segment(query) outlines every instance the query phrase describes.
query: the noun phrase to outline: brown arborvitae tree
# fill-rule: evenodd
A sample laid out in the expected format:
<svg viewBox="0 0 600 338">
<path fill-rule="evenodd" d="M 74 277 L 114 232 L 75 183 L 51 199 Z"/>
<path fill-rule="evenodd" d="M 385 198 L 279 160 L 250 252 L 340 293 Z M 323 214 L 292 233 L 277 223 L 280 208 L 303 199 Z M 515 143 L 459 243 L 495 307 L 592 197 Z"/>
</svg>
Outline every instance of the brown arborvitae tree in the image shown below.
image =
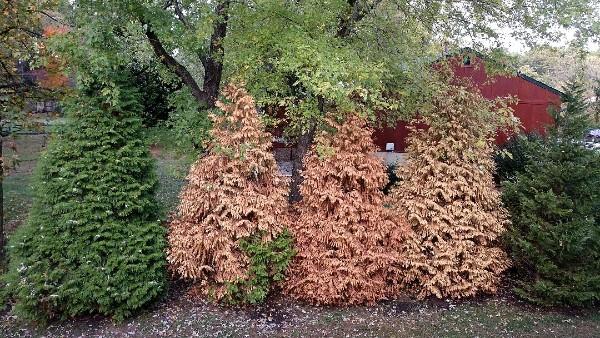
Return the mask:
<svg viewBox="0 0 600 338">
<path fill-rule="evenodd" d="M 288 222 L 286 184 L 281 180 L 271 148 L 271 135 L 264 131 L 264 126 L 257 113 L 253 99 L 241 88 L 229 86 L 224 89 L 224 94 L 231 104 L 217 102 L 217 106 L 225 112 L 222 116 L 212 116 L 214 124 L 212 133 L 213 141 L 208 154 L 197 161 L 192 167 L 188 176 L 188 184 L 180 195 L 181 200 L 176 217 L 170 224 L 168 259 L 171 269 L 180 276 L 197 281 L 196 290 L 219 299 L 225 297 L 231 285 L 257 277 L 249 276 L 252 260 L 245 251 L 240 248 L 241 241 L 258 235 L 264 244 L 272 241 L 283 231 Z"/>
<path fill-rule="evenodd" d="M 304 160 L 305 169 L 303 173 L 304 179 L 300 187 L 303 198 L 297 205 L 298 216 L 293 228 L 297 254 L 289 270 L 285 290 L 295 298 L 317 304 L 353 304 L 370 303 L 396 294 L 399 289 L 401 262 L 398 252 L 406 227 L 403 222 L 397 220 L 383 204 L 384 196 L 381 190 L 388 180 L 382 161 L 373 155 L 375 148 L 371 138 L 372 130 L 366 127 L 365 119 L 353 115 L 346 118 L 345 123 L 340 124 L 328 119 L 335 132 L 324 131 L 316 137 L 316 142 Z"/>
<path fill-rule="evenodd" d="M 495 129 L 513 115 L 504 101 L 488 101 L 474 88 L 466 84 L 450 84 L 442 88 L 432 103 L 431 111 L 424 114 L 414 125 L 425 123 L 429 129 L 413 129 L 409 142 L 407 162 L 396 171 L 401 181 L 390 193 L 390 202 L 399 214 L 407 219 L 411 227 L 403 252 L 406 257 L 407 268 L 403 280 L 408 290 L 420 297 L 430 296 L 459 298 L 472 296 L 480 292 L 494 293 L 499 283 L 501 274 L 508 266 L 508 258 L 496 242 L 509 222 L 493 180 L 494 163 L 492 158 Z"/>
</svg>

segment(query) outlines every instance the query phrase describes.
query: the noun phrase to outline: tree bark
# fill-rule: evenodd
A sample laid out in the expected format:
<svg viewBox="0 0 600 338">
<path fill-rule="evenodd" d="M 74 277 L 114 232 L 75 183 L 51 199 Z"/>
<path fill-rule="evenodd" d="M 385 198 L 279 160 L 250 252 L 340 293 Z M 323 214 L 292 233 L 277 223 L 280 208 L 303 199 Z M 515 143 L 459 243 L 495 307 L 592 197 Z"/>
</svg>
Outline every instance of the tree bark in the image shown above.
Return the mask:
<svg viewBox="0 0 600 338">
<path fill-rule="evenodd" d="M 224 49 L 223 42 L 226 36 L 229 16 L 230 0 L 226 0 L 222 1 L 219 1 L 215 10 L 216 19 L 210 41 L 209 53 L 201 60 L 205 71 L 203 87 L 209 98 L 212 107 L 218 97 L 220 83 L 222 77 L 223 67 Z"/>
<path fill-rule="evenodd" d="M 201 89 L 189 71 L 173 57 L 170 54 L 164 47 L 158 37 L 152 29 L 150 24 L 146 22 L 146 27 L 145 34 L 155 54 L 164 65 L 180 78 L 185 85 L 189 87 L 193 95 L 200 104 L 209 107 L 213 107 L 210 103 L 210 97 L 205 90 Z"/>
<path fill-rule="evenodd" d="M 313 142 L 316 128 L 315 124 L 311 124 L 308 131 L 299 137 L 295 150 L 292 157 L 292 178 L 290 188 L 289 200 L 291 203 L 300 201 L 302 197 L 300 191 L 300 184 L 302 183 L 303 179 L 301 172 L 303 168 L 303 160 L 305 156 Z"/>
</svg>

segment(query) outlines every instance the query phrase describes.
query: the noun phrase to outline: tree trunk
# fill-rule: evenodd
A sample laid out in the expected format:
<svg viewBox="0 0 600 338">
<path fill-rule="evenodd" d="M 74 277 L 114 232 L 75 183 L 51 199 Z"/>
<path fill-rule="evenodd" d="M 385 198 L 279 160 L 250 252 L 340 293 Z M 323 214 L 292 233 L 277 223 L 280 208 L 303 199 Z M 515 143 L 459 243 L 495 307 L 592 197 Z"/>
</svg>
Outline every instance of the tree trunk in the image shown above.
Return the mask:
<svg viewBox="0 0 600 338">
<path fill-rule="evenodd" d="M 299 137 L 295 150 L 292 156 L 292 179 L 290 187 L 289 202 L 297 202 L 301 200 L 300 188 L 303 178 L 301 174 L 301 170 L 303 169 L 303 161 L 304 157 L 310 148 L 314 140 L 315 128 L 314 124 L 310 126 L 308 131 Z"/>
<path fill-rule="evenodd" d="M 223 0 L 225 1 L 220 1 L 215 9 L 217 20 L 214 24 L 210 41 L 209 54 L 201 60 L 204 68 L 204 76 L 203 89 L 207 94 L 209 98 L 209 104 L 213 106 L 218 96 L 220 83 L 222 79 L 224 51 L 223 40 L 226 38 L 229 15 L 230 0 Z"/>
<path fill-rule="evenodd" d="M 303 166 L 303 159 L 310 148 L 313 142 L 317 126 L 316 121 L 313 120 L 309 122 L 309 127 L 308 131 L 300 136 L 297 142 L 296 148 L 292 158 L 292 179 L 290 189 L 289 200 L 291 203 L 300 201 L 302 197 L 300 193 L 300 186 L 303 180 L 301 173 Z M 322 96 L 318 96 L 318 109 L 323 115 L 325 111 L 325 100 Z"/>
<path fill-rule="evenodd" d="M 185 66 L 176 60 L 164 46 L 157 35 L 153 30 L 149 21 L 142 18 L 139 19 L 142 24 L 146 25 L 145 34 L 155 54 L 159 60 L 163 64 L 182 80 L 185 85 L 189 87 L 193 95 L 201 106 L 209 108 L 213 107 L 218 97 L 220 85 L 222 79 L 224 50 L 223 41 L 226 38 L 231 0 L 223 0 L 218 2 L 215 8 L 215 14 L 217 17 L 213 24 L 213 31 L 211 35 L 208 54 L 199 56 L 204 68 L 204 76 L 202 89 Z"/>
</svg>

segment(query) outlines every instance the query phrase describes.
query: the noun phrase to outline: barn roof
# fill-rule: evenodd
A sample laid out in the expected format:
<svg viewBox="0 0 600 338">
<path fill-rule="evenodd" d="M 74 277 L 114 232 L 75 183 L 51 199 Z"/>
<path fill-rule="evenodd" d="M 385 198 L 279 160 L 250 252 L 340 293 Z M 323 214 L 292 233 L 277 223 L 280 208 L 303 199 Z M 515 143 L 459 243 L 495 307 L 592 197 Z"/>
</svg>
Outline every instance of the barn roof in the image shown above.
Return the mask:
<svg viewBox="0 0 600 338">
<path fill-rule="evenodd" d="M 516 71 L 518 77 L 537 86 L 554 94 L 561 96 L 565 93 L 543 82 L 523 73 L 524 72 Z M 447 53 L 446 58 L 463 54 L 473 54 L 479 58 L 485 61 L 494 61 L 488 56 L 484 55 L 484 54 L 469 47 L 465 47 L 454 53 Z"/>
<path fill-rule="evenodd" d="M 517 72 L 517 76 L 531 83 L 560 96 L 564 95 L 564 92 L 561 91 L 551 86 L 533 78 L 521 72 Z"/>
</svg>

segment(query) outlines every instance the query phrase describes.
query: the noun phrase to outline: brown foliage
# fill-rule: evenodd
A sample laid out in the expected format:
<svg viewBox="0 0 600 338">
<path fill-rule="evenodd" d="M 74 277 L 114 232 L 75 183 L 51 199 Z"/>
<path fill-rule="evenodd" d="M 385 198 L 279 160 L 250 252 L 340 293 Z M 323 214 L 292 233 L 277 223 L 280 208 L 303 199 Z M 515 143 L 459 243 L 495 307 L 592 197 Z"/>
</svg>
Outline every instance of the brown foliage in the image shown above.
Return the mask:
<svg viewBox="0 0 600 338">
<path fill-rule="evenodd" d="M 426 130 L 414 128 L 409 140 L 407 164 L 398 168 L 399 184 L 390 193 L 391 201 L 398 213 L 406 218 L 411 226 L 410 239 L 405 242 L 403 252 L 406 256 L 407 269 L 403 279 L 407 288 L 421 297 L 430 296 L 458 298 L 472 296 L 480 292 L 495 293 L 502 272 L 508 267 L 508 259 L 496 241 L 509 223 L 506 210 L 502 206 L 499 193 L 495 187 L 492 175 L 494 169 L 493 154 L 493 136 L 500 116 L 511 117 L 510 111 L 503 103 L 486 101 L 475 89 L 456 85 L 448 85 L 434 99 L 431 112 L 418 121 L 431 126 Z"/>
<path fill-rule="evenodd" d="M 383 205 L 384 196 L 380 189 L 386 184 L 387 178 L 382 161 L 371 154 L 376 150 L 371 138 L 371 129 L 367 128 L 365 120 L 355 116 L 349 116 L 343 124 L 328 120 L 335 133 L 322 132 L 316 139 L 316 143 L 305 158 L 304 180 L 300 188 L 303 199 L 297 206 L 298 218 L 292 229 L 296 242 L 297 255 L 290 268 L 284 289 L 295 298 L 317 304 L 351 304 L 370 303 L 397 293 L 401 264 L 398 252 L 405 227 Z"/>
<path fill-rule="evenodd" d="M 199 159 L 192 167 L 188 176 L 189 183 L 182 192 L 177 216 L 170 224 L 168 259 L 171 269 L 180 276 L 199 282 L 196 289 L 205 295 L 209 293 L 219 300 L 224 296 L 228 283 L 248 279 L 249 259 L 239 247 L 239 240 L 258 233 L 262 234 L 264 242 L 270 241 L 280 233 L 288 221 L 286 187 L 280 178 L 275 160 L 271 150 L 271 135 L 264 131 L 264 126 L 257 114 L 254 102 L 244 89 L 229 85 L 224 90 L 224 95 L 232 101 L 229 105 L 217 101 L 217 106 L 225 112 L 222 116 L 212 116 L 214 123 L 212 134 L 213 141 L 208 155 Z"/>
</svg>

